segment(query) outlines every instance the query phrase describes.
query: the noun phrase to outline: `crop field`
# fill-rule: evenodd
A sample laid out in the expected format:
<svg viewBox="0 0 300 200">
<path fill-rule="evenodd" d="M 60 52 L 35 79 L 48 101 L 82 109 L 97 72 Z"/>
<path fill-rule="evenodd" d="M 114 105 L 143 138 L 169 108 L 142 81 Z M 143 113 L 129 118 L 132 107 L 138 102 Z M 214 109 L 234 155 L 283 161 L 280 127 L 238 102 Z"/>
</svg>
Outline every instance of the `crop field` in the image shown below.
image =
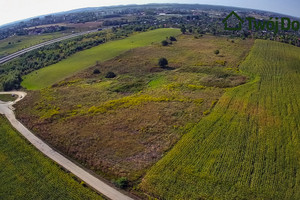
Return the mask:
<svg viewBox="0 0 300 200">
<path fill-rule="evenodd" d="M 236 68 L 249 52 L 254 40 L 237 40 L 233 43 L 224 37 L 204 36 L 196 40 L 192 35 L 179 35 L 173 44 L 165 47 L 158 43 L 133 49 L 105 62 L 101 62 L 47 88 L 41 90 L 29 91 L 27 96 L 16 105 L 17 117 L 21 121 L 41 138 L 84 165 L 104 177 L 110 180 L 126 177 L 130 182 L 130 186 L 137 185 L 148 169 L 156 162 L 187 132 L 204 116 L 208 114 L 227 88 L 245 83 L 245 78 Z M 158 67 L 158 59 L 163 56 L 169 60 L 169 67 L 165 69 Z M 116 78 L 104 78 L 108 71 L 116 73 Z M 215 49 L 220 49 L 220 56 L 214 53 Z M 93 74 L 95 68 L 99 70 L 100 74 Z"/>
<path fill-rule="evenodd" d="M 2 40 L 0 40 L 0 58 L 28 47 L 44 42 L 54 39 L 64 36 L 65 35 L 61 32 L 56 32 L 58 33 L 44 34 L 40 35 L 24 36 L 15 36 Z"/>
<path fill-rule="evenodd" d="M 172 150 L 148 171 L 140 186 L 146 192 L 162 199 L 272 199 L 300 199 L 300 106 L 300 49 L 290 45 L 269 41 L 257 40 L 245 62 L 241 66 L 242 72 L 252 78 L 248 83 L 228 90 L 222 97 L 209 115 L 201 120 L 189 133 L 185 134 Z"/>
<path fill-rule="evenodd" d="M 98 46 L 85 51 L 79 52 L 64 60 L 58 63 L 41 69 L 33 72 L 23 77 L 24 81 L 22 82 L 22 86 L 30 90 L 35 90 L 44 88 L 52 85 L 57 82 L 62 80 L 74 74 L 79 71 L 92 66 L 96 64 L 96 62 L 102 62 L 113 58 L 131 49 L 135 48 L 149 45 L 155 42 L 159 42 L 169 36 L 176 35 L 180 33 L 180 29 L 172 29 L 160 29 L 138 34 L 132 36 L 125 39 L 120 40 L 116 41 L 112 41 Z"/>
<path fill-rule="evenodd" d="M 54 199 L 52 200 L 61 199 L 103 199 L 103 198 L 88 188 L 84 187 L 80 182 L 75 180 L 72 176 L 64 171 L 51 161 L 45 157 L 33 147 L 29 144 L 15 131 L 12 128 L 8 122 L 4 117 L 0 116 L 0 195 L 0 199 L 4 199 L 8 200 L 13 199 Z"/>
</svg>

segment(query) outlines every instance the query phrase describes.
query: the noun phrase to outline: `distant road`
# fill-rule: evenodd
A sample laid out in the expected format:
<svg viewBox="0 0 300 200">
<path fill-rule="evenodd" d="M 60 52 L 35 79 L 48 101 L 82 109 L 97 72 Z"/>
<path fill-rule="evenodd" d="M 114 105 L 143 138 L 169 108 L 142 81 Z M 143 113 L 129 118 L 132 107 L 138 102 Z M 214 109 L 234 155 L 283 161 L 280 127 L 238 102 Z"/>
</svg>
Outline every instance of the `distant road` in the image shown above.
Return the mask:
<svg viewBox="0 0 300 200">
<path fill-rule="evenodd" d="M 77 33 L 69 35 L 52 40 L 42 43 L 35 45 L 25 49 L 19 51 L 2 58 L 0 58 L 0 64 L 3 64 L 17 57 L 33 50 L 35 50 L 42 47 L 62 41 L 68 39 L 83 35 L 90 33 L 98 32 L 98 29 L 95 30 L 87 31 L 79 33 Z M 102 28 L 102 30 L 108 29 L 112 27 L 105 27 L 107 28 Z"/>
<path fill-rule="evenodd" d="M 133 200 L 133 199 L 124 194 L 100 180 L 88 172 L 84 169 L 74 163 L 53 149 L 36 136 L 21 123 L 17 120 L 13 111 L 14 109 L 12 106 L 17 102 L 21 100 L 26 96 L 26 92 L 15 91 L 11 92 L 0 92 L 0 94 L 15 94 L 19 97 L 13 102 L 4 102 L 0 101 L 0 114 L 4 114 L 10 122 L 14 128 L 20 132 L 24 137 L 40 151 L 45 155 L 53 160 L 64 168 L 72 173 L 94 189 L 110 199 L 115 200 Z"/>
</svg>

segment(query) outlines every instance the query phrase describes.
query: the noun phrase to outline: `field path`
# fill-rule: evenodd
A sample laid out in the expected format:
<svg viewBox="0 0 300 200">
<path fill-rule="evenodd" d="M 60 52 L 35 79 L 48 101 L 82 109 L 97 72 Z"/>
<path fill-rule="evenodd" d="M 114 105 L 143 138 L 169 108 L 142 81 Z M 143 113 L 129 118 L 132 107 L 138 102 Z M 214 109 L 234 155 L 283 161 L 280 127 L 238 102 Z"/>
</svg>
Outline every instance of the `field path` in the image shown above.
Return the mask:
<svg viewBox="0 0 300 200">
<path fill-rule="evenodd" d="M 25 92 L 14 91 L 12 92 L 0 92 L 0 94 L 15 94 L 19 97 L 13 102 L 4 102 L 0 101 L 0 114 L 4 114 L 10 122 L 14 128 L 20 132 L 23 136 L 39 150 L 45 155 L 75 175 L 97 191 L 110 199 L 115 200 L 131 200 L 133 199 L 120 192 L 114 188 L 105 183 L 89 173 L 85 170 L 54 150 L 45 143 L 31 132 L 22 124 L 17 120 L 13 111 L 14 109 L 12 106 L 17 102 L 21 100 L 26 96 Z"/>
</svg>

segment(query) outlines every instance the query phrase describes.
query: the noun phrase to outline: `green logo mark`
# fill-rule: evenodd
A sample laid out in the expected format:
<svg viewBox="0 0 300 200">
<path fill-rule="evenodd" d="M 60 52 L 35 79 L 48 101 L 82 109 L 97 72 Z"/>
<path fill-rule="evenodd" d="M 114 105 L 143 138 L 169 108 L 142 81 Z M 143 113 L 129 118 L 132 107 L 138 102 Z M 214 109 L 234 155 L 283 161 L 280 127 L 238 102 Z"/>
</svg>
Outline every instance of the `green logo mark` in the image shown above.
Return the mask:
<svg viewBox="0 0 300 200">
<path fill-rule="evenodd" d="M 256 20 L 255 18 L 251 17 L 246 17 L 246 21 L 248 21 L 248 27 L 249 31 L 255 29 L 256 31 L 263 30 L 273 31 L 275 35 L 276 34 L 277 34 L 280 29 L 283 31 L 287 31 L 291 30 L 298 31 L 300 30 L 300 22 L 298 21 L 292 21 L 290 18 L 284 17 L 280 19 L 276 17 L 275 20 L 272 16 L 268 21 L 264 20 Z M 230 31 L 241 31 L 242 29 L 242 24 L 245 22 L 236 12 L 232 11 L 222 22 L 224 23 L 225 27 L 224 29 Z M 237 24 L 233 26 L 232 27 L 233 21 Z"/>
<path fill-rule="evenodd" d="M 222 21 L 225 25 L 225 30 L 234 31 L 238 31 L 242 29 L 242 25 L 244 22 L 238 14 L 233 11 Z M 229 27 L 228 22 L 229 18 L 233 18 L 231 17 L 235 17 L 239 22 L 238 26 L 233 27 Z"/>
</svg>

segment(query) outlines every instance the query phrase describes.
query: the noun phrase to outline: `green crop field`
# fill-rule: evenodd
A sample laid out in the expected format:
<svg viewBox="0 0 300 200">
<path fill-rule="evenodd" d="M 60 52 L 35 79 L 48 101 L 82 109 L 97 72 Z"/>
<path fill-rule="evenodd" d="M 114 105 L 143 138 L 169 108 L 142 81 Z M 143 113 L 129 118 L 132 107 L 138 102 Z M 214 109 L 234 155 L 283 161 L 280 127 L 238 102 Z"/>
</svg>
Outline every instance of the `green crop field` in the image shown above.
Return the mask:
<svg viewBox="0 0 300 200">
<path fill-rule="evenodd" d="M 16 52 L 25 48 L 44 42 L 54 39 L 64 36 L 63 33 L 59 32 L 55 33 L 38 35 L 24 36 L 16 36 L 10 37 L 6 39 L 2 40 L 0 40 L 0 58 L 12 53 Z"/>
<path fill-rule="evenodd" d="M 81 70 L 89 67 L 95 65 L 97 61 L 102 62 L 108 60 L 117 56 L 124 52 L 134 48 L 145 46 L 149 45 L 154 42 L 159 42 L 169 36 L 176 35 L 180 33 L 180 29 L 172 29 L 160 29 L 138 34 L 132 36 L 123 40 L 113 41 L 107 43 L 75 54 L 67 59 L 64 60 L 58 63 L 36 71 L 29 74 L 23 77 L 24 81 L 22 82 L 22 86 L 28 89 L 33 90 L 41 89 L 50 86 L 55 83 Z"/>
<path fill-rule="evenodd" d="M 68 200 L 73 199 L 104 199 L 94 192 L 80 184 L 80 183 L 73 179 L 71 175 L 66 173 L 55 164 L 30 145 L 15 131 L 11 127 L 7 120 L 0 116 L 0 194 L 0 199 L 54 199 L 64 199 Z"/>
<path fill-rule="evenodd" d="M 300 112 L 300 48 L 276 42 L 257 40 L 250 54 L 242 65 L 240 69 L 252 79 L 246 84 L 227 90 L 209 116 L 202 119 L 194 129 L 186 134 L 165 157 L 158 162 L 147 174 L 140 185 L 143 190 L 162 199 L 232 199 L 300 199 Z"/>
</svg>

